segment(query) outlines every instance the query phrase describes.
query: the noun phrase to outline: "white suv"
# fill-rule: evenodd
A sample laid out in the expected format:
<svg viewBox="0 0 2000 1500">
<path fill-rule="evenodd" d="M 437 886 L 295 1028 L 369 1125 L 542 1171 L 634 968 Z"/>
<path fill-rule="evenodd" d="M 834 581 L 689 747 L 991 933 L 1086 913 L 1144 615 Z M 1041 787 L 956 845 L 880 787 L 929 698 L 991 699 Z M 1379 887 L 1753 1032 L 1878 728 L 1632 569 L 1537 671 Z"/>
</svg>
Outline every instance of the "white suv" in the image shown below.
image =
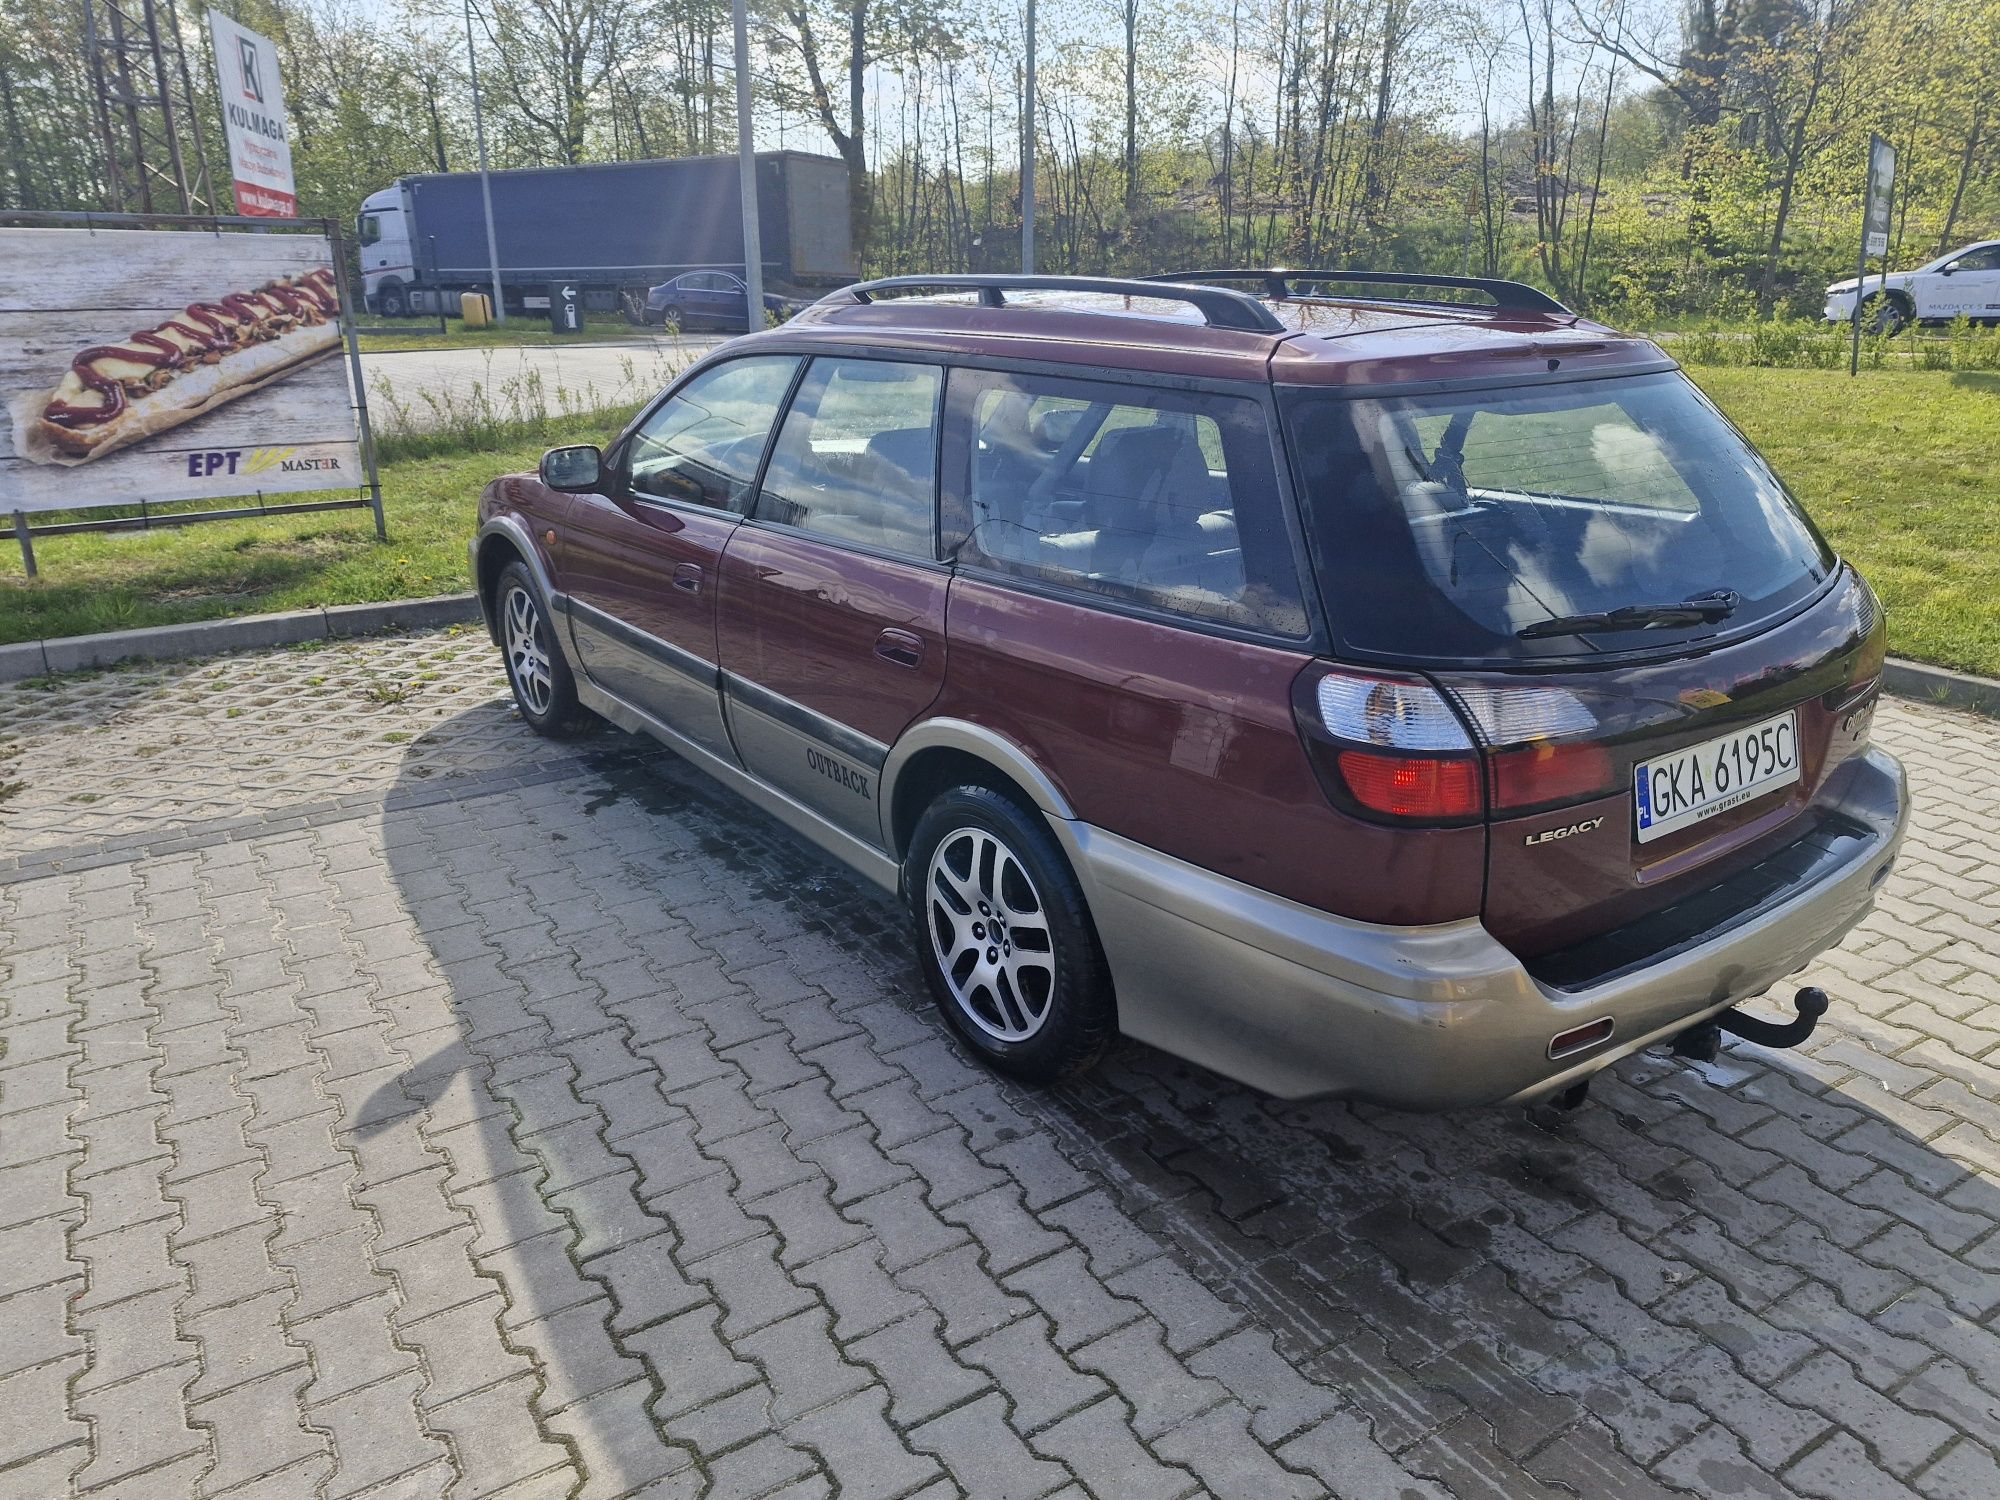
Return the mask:
<svg viewBox="0 0 2000 1500">
<path fill-rule="evenodd" d="M 1893 333 L 1910 322 L 1947 322 L 1962 314 L 1976 321 L 2000 319 L 2000 241 L 1985 241 L 1962 247 L 1911 271 L 1866 277 L 1866 297 L 1883 299 L 1866 313 L 1868 330 Z M 1844 323 L 1854 318 L 1858 279 L 1852 278 L 1829 285 L 1823 315 L 1826 321 Z"/>
</svg>

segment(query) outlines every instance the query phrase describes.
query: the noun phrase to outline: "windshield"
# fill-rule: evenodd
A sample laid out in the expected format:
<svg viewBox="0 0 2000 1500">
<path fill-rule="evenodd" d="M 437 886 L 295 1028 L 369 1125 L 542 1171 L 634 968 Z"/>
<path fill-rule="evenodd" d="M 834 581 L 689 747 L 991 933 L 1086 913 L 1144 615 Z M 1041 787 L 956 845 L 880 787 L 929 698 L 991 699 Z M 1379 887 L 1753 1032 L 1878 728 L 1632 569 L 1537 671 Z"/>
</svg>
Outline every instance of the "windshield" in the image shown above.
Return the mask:
<svg viewBox="0 0 2000 1500">
<path fill-rule="evenodd" d="M 1297 387 L 1282 392 L 1291 440 L 1306 490 L 1316 559 L 1335 631 L 1352 652 L 1460 665 L 1585 658 L 1740 632 L 1810 596 L 1835 565 L 1831 553 L 1764 461 L 1683 375 L 1671 373 L 1449 395 L 1352 399 Z M 1542 633 L 1552 619 L 1682 603 L 1722 595 L 1733 599 L 1726 619 L 1693 619 L 1688 610 L 1645 628 Z"/>
</svg>

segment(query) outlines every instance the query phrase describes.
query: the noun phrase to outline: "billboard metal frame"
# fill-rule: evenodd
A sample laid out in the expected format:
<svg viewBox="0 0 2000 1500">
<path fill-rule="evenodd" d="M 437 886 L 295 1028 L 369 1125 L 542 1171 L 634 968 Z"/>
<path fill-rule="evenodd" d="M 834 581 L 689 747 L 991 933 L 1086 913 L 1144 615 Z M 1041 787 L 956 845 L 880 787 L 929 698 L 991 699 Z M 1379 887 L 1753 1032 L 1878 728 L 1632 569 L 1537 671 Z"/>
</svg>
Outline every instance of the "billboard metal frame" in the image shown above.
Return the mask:
<svg viewBox="0 0 2000 1500">
<path fill-rule="evenodd" d="M 0 224 L 29 227 L 173 229 L 194 231 L 315 232 L 328 238 L 340 287 L 340 318 L 365 479 L 354 499 L 266 504 L 260 492 L 257 505 L 206 510 L 153 513 L 142 500 L 139 515 L 30 525 L 25 511 L 12 512 L 12 528 L 28 577 L 38 576 L 33 541 L 38 536 L 182 526 L 206 521 L 350 509 L 370 509 L 378 541 L 388 541 L 374 442 L 361 364 L 353 293 L 341 223 L 332 219 L 285 219 L 232 215 L 179 215 L 115 212 L 0 210 Z M 96 507 L 86 503 L 69 509 L 80 512 L 128 503 L 109 502 Z"/>
</svg>

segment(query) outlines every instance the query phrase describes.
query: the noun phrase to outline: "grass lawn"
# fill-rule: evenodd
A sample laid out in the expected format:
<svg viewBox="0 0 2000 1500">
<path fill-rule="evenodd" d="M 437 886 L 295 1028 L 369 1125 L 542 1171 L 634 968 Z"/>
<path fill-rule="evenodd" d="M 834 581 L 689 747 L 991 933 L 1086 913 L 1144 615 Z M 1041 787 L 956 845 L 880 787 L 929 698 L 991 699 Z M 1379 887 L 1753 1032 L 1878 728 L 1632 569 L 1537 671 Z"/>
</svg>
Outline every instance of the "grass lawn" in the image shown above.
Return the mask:
<svg viewBox="0 0 2000 1500">
<path fill-rule="evenodd" d="M 1887 606 L 1893 654 L 2000 677 L 2000 373 L 1879 370 L 1850 379 L 1845 373 L 1743 368 L 1700 368 L 1690 372 L 1768 457 L 1838 550 L 1862 570 Z"/>
<path fill-rule="evenodd" d="M 382 464 L 381 475 L 390 541 L 375 541 L 371 513 L 361 510 L 206 523 L 186 528 L 55 537 L 36 542 L 40 578 L 26 581 L 8 533 L 0 528 L 0 643 L 314 606 L 452 593 L 468 588 L 466 550 L 479 489 L 497 473 L 533 468 L 544 448 L 565 441 L 608 441 L 620 424 L 608 421 L 511 441 L 483 451 L 401 458 Z"/>
<path fill-rule="evenodd" d="M 1858 380 L 1830 372 L 1712 367 L 1692 373 L 1771 459 L 1838 547 L 1865 570 L 1890 611 L 1892 649 L 1898 654 L 2000 676 L 2000 475 L 2000 374 L 1899 371 L 1865 372 Z M 414 440 L 381 470 L 392 541 L 378 546 L 366 511 L 208 524 L 187 529 L 44 539 L 37 547 L 43 577 L 30 585 L 0 538 L 0 643 L 297 607 L 429 595 L 467 588 L 464 548 L 478 491 L 496 473 L 532 467 L 544 447 L 559 441 L 604 441 L 620 424 L 615 415 L 486 446 L 418 456 Z"/>
<path fill-rule="evenodd" d="M 661 336 L 658 330 L 637 327 L 614 315 L 600 315 L 586 319 L 584 328 L 579 334 L 557 334 L 551 331 L 544 315 L 514 315 L 505 326 L 490 325 L 480 329 L 470 329 L 459 319 L 447 319 L 445 332 L 440 333 L 435 318 L 411 320 L 407 328 L 391 333 L 365 333 L 358 338 L 362 353 L 419 349 L 494 348 L 570 343 L 593 343 L 633 340 L 646 342 Z M 378 328 L 394 326 L 371 316 L 367 326 Z"/>
</svg>

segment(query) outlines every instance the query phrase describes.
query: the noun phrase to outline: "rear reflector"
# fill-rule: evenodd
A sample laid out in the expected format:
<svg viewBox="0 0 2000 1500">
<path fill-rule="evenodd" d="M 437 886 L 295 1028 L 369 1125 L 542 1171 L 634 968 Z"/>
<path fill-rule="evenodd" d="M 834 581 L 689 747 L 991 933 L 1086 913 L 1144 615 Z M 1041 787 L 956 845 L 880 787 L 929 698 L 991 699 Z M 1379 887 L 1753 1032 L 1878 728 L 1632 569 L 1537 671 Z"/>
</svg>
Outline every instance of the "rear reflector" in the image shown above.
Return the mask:
<svg viewBox="0 0 2000 1500">
<path fill-rule="evenodd" d="M 1609 1039 L 1615 1028 L 1615 1019 L 1604 1017 L 1558 1034 L 1548 1044 L 1547 1055 L 1552 1061 L 1587 1050 Z"/>
<path fill-rule="evenodd" d="M 1394 817 L 1427 820 L 1458 819 L 1478 816 L 1482 808 L 1478 763 L 1472 759 L 1450 759 L 1377 753 L 1372 751 L 1340 750 L 1336 760 L 1349 792 L 1366 808 Z"/>
</svg>

